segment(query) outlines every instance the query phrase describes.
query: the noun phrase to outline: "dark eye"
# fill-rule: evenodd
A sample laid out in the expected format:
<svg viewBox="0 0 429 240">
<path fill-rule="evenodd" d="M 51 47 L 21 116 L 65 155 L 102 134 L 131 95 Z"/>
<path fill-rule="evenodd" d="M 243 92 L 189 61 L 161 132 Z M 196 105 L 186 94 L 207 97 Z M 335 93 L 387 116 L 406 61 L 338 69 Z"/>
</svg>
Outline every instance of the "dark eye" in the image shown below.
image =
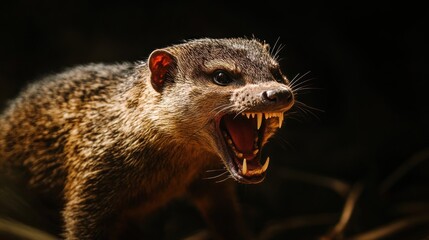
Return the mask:
<svg viewBox="0 0 429 240">
<path fill-rule="evenodd" d="M 274 69 L 272 72 L 272 74 L 275 80 L 280 83 L 284 83 L 284 78 L 281 72 L 280 73 L 280 69 Z"/>
<path fill-rule="evenodd" d="M 218 70 L 214 72 L 213 77 L 213 81 L 217 84 L 223 86 L 225 86 L 232 82 L 233 80 L 228 73 L 222 70 Z"/>
</svg>

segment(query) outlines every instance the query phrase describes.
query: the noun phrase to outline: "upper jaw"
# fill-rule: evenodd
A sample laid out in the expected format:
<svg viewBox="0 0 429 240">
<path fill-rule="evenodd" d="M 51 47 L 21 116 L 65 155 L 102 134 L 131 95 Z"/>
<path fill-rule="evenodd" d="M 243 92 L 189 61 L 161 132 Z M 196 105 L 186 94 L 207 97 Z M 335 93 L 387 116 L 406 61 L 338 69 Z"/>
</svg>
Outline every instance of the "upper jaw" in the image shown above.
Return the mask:
<svg viewBox="0 0 429 240">
<path fill-rule="evenodd" d="M 257 122 L 257 129 L 259 130 L 262 124 L 262 121 L 263 119 L 278 118 L 278 128 L 281 128 L 283 123 L 284 117 L 284 112 L 245 112 L 241 114 L 249 119 L 252 118 L 256 118 Z"/>
<path fill-rule="evenodd" d="M 240 114 L 232 113 L 223 115 L 216 120 L 216 127 L 218 136 L 217 141 L 220 151 L 221 158 L 223 159 L 225 165 L 233 178 L 237 181 L 242 183 L 253 184 L 261 182 L 264 180 L 269 164 L 269 156 L 262 165 L 261 162 L 261 150 L 268 137 L 272 135 L 275 130 L 271 126 L 278 126 L 279 128 L 283 125 L 284 112 L 245 112 Z"/>
</svg>

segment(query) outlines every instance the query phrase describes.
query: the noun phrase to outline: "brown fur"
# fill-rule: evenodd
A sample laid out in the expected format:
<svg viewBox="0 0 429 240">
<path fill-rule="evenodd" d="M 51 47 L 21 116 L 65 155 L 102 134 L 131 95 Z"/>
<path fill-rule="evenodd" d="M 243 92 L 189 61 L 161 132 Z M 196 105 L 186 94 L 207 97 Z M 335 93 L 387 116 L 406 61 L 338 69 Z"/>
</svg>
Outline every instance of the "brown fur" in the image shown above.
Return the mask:
<svg viewBox="0 0 429 240">
<path fill-rule="evenodd" d="M 246 237 L 239 219 L 236 198 L 228 184 L 200 179 L 206 169 L 220 168 L 222 164 L 213 136 L 215 131 L 212 122 L 222 105 L 230 105 L 237 113 L 258 101 L 249 97 L 252 87 L 260 85 L 278 87 L 269 69 L 279 65 L 270 55 L 265 45 L 253 39 L 199 39 L 165 48 L 176 59 L 175 69 L 170 69 L 162 89 L 155 90 L 150 83 L 151 73 L 146 62 L 111 65 L 95 64 L 76 67 L 48 77 L 29 86 L 8 108 L 0 118 L 0 156 L 2 171 L 24 173 L 19 178 L 28 188 L 57 203 L 62 210 L 64 225 L 64 238 L 69 239 L 97 239 L 114 238 L 121 235 L 122 223 L 129 218 L 142 218 L 174 198 L 189 193 L 213 230 L 223 239 L 238 239 Z M 225 68 L 242 76 L 241 80 L 229 86 L 217 86 L 207 78 L 207 73 L 219 67 Z M 264 141 L 274 132 L 275 124 L 271 122 L 266 131 L 270 133 Z"/>
</svg>

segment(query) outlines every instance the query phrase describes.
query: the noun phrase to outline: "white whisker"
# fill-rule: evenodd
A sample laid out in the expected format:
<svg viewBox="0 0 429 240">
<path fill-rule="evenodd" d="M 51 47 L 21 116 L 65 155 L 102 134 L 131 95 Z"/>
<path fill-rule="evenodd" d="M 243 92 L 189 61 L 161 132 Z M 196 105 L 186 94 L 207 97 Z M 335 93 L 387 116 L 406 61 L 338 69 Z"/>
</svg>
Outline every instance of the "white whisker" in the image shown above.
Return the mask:
<svg viewBox="0 0 429 240">
<path fill-rule="evenodd" d="M 243 109 L 243 110 L 238 111 L 236 115 L 235 114 L 234 119 L 246 110 L 247 109 Z"/>
<path fill-rule="evenodd" d="M 206 170 L 206 172 L 211 173 L 209 172 L 214 172 L 225 171 L 226 169 L 227 168 L 224 168 L 220 169 L 214 169 Z"/>
<path fill-rule="evenodd" d="M 233 176 L 229 175 L 227 177 L 221 180 L 215 182 L 217 183 L 221 183 L 226 181 L 233 178 L 231 177 Z"/>
<path fill-rule="evenodd" d="M 293 84 L 296 80 L 296 78 L 301 74 L 299 73 L 298 73 L 291 79 L 289 84 L 292 85 L 293 85 Z"/>
<path fill-rule="evenodd" d="M 296 101 L 295 103 L 296 109 L 300 111 L 302 113 L 307 116 L 311 116 L 310 115 L 320 120 L 319 116 L 315 113 L 312 111 L 324 112 L 323 110 L 313 107 L 310 106 L 299 101 Z"/>
<path fill-rule="evenodd" d="M 300 76 L 299 75 L 298 73 L 292 80 L 291 80 L 289 84 L 291 88 L 296 87 L 298 86 L 294 84 L 296 84 L 304 77 L 310 73 L 312 71 L 307 71 L 307 72 Z M 308 80 L 303 81 L 306 82 L 308 82 Z"/>
<path fill-rule="evenodd" d="M 214 115 L 215 116 L 219 115 L 220 113 L 228 111 L 234 108 L 234 106 L 228 105 L 230 106 L 225 106 L 225 107 L 217 111 Z"/>
<path fill-rule="evenodd" d="M 269 52 L 273 59 L 277 61 L 280 61 L 279 56 L 280 52 L 282 51 L 285 46 L 284 44 L 279 43 L 280 37 L 278 37 L 275 42 L 272 48 L 271 47 Z"/>
<path fill-rule="evenodd" d="M 280 37 L 278 37 L 275 42 L 273 46 L 270 50 L 270 55 L 273 56 L 274 51 L 280 39 Z"/>
<path fill-rule="evenodd" d="M 206 180 L 207 180 L 219 178 L 224 175 L 228 173 L 229 172 L 225 170 L 225 172 L 219 174 L 214 176 L 208 177 L 202 178 Z"/>
<path fill-rule="evenodd" d="M 225 103 L 227 104 L 223 104 L 221 105 L 216 107 L 209 112 L 213 112 L 226 107 L 231 106 L 231 104 L 229 103 Z"/>
</svg>

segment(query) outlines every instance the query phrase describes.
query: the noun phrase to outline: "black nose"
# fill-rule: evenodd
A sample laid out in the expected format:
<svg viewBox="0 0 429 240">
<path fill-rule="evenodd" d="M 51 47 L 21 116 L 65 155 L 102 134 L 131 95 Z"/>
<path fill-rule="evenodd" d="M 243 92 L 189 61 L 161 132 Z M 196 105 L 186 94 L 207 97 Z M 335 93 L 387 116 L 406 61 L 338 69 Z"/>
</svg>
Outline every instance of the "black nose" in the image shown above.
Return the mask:
<svg viewBox="0 0 429 240">
<path fill-rule="evenodd" d="M 291 91 L 288 89 L 277 89 L 273 90 L 270 90 L 264 91 L 262 95 L 265 100 L 278 104 L 284 105 L 291 103 L 293 99 L 293 95 Z"/>
</svg>

